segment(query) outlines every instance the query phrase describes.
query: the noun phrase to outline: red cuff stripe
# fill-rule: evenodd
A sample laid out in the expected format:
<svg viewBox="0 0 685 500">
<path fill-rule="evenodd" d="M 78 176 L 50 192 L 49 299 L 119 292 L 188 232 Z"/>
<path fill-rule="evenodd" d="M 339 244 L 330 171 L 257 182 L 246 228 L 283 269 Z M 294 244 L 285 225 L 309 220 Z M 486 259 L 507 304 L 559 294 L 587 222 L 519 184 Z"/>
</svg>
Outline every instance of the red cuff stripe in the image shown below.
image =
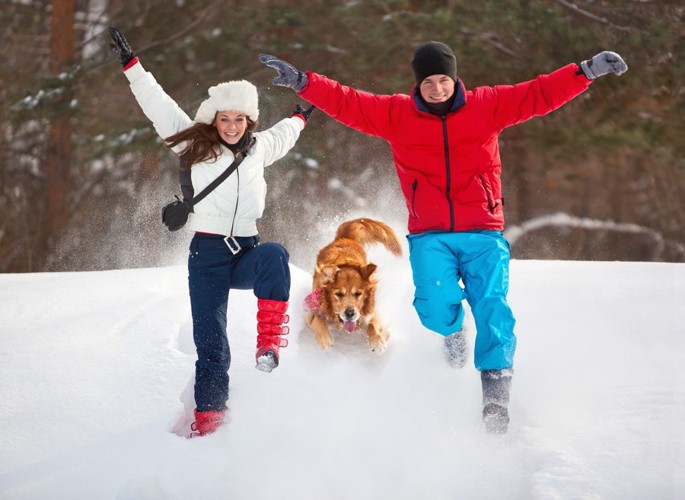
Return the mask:
<svg viewBox="0 0 685 500">
<path fill-rule="evenodd" d="M 123 67 L 123 71 L 126 71 L 139 62 L 138 57 L 136 56 L 128 63 Z"/>
</svg>

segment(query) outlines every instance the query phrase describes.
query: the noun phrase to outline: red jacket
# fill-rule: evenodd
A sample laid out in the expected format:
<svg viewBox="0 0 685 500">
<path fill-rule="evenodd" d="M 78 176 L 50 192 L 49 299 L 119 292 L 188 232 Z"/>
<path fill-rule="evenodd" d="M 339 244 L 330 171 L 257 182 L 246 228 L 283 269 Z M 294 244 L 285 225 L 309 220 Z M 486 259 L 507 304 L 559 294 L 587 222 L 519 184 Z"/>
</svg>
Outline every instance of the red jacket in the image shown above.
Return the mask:
<svg viewBox="0 0 685 500">
<path fill-rule="evenodd" d="M 345 125 L 365 133 L 383 138 L 390 144 L 409 214 L 408 229 L 411 234 L 433 230 L 462 231 L 477 229 L 503 230 L 504 220 L 502 205 L 501 170 L 498 135 L 505 128 L 552 111 L 586 90 L 591 82 L 583 74 L 577 75 L 578 65 L 570 64 L 554 72 L 519 84 L 476 88 L 467 91 L 459 79 L 455 88 L 455 101 L 451 111 L 442 117 L 427 112 L 418 96 L 418 88 L 414 86 L 411 94 L 377 95 L 353 89 L 313 72 L 307 72 L 308 82 L 299 95 Z"/>
</svg>

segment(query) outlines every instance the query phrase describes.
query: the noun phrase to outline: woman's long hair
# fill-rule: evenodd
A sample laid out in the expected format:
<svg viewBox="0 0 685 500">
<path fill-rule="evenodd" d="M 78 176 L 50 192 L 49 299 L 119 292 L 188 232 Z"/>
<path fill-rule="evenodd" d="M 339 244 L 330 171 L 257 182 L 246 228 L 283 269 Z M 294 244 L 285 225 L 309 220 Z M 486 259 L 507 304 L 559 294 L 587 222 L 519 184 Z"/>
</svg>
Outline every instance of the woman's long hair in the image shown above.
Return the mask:
<svg viewBox="0 0 685 500">
<path fill-rule="evenodd" d="M 181 151 L 180 155 L 183 159 L 183 164 L 182 169 L 189 170 L 194 164 L 209 160 L 215 160 L 221 155 L 222 149 L 222 145 L 227 147 L 235 153 L 248 143 L 251 136 L 258 126 L 258 121 L 253 121 L 247 116 L 247 128 L 241 140 L 236 145 L 230 145 L 223 141 L 219 135 L 218 131 L 214 125 L 202 123 L 195 123 L 191 126 L 175 134 L 168 137 L 164 140 L 165 144 L 169 147 L 174 147 L 182 143 L 187 143 L 187 146 Z"/>
</svg>

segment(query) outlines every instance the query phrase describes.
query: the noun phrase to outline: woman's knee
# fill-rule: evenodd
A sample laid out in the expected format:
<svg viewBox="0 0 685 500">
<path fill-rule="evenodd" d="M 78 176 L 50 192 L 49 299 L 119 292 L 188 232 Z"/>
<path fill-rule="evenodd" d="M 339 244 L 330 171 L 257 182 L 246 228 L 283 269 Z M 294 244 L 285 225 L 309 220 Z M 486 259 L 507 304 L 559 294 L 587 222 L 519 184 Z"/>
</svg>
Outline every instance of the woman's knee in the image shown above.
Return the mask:
<svg viewBox="0 0 685 500">
<path fill-rule="evenodd" d="M 268 261 L 274 261 L 272 260 L 288 263 L 289 259 L 289 255 L 287 251 L 283 245 L 276 243 L 272 242 L 268 242 L 259 245 L 258 247 L 261 254 L 263 260 Z"/>
<path fill-rule="evenodd" d="M 260 252 L 256 269 L 256 273 L 253 283 L 253 288 L 256 296 L 260 298 L 275 300 L 288 300 L 291 281 L 290 271 L 288 262 L 289 258 L 288 252 L 282 245 L 275 243 L 266 243 L 258 247 Z"/>
</svg>

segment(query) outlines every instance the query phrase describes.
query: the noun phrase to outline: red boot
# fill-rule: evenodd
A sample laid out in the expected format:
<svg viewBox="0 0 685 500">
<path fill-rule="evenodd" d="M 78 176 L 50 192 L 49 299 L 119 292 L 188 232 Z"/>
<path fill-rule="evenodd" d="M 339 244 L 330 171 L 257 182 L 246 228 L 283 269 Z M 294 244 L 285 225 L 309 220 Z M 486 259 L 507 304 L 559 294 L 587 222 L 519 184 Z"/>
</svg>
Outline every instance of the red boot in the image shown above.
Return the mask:
<svg viewBox="0 0 685 500">
<path fill-rule="evenodd" d="M 196 408 L 194 411 L 195 421 L 191 425 L 191 430 L 193 431 L 189 437 L 203 436 L 215 432 L 224 422 L 225 410 L 210 411 L 198 412 Z"/>
<path fill-rule="evenodd" d="M 264 299 L 258 299 L 257 327 L 258 335 L 257 334 L 256 368 L 262 371 L 271 372 L 279 363 L 279 347 L 287 347 L 288 341 L 282 338 L 280 336 L 289 334 L 289 327 L 282 324 L 289 322 L 289 317 L 286 313 L 288 306 L 288 302 Z"/>
</svg>

